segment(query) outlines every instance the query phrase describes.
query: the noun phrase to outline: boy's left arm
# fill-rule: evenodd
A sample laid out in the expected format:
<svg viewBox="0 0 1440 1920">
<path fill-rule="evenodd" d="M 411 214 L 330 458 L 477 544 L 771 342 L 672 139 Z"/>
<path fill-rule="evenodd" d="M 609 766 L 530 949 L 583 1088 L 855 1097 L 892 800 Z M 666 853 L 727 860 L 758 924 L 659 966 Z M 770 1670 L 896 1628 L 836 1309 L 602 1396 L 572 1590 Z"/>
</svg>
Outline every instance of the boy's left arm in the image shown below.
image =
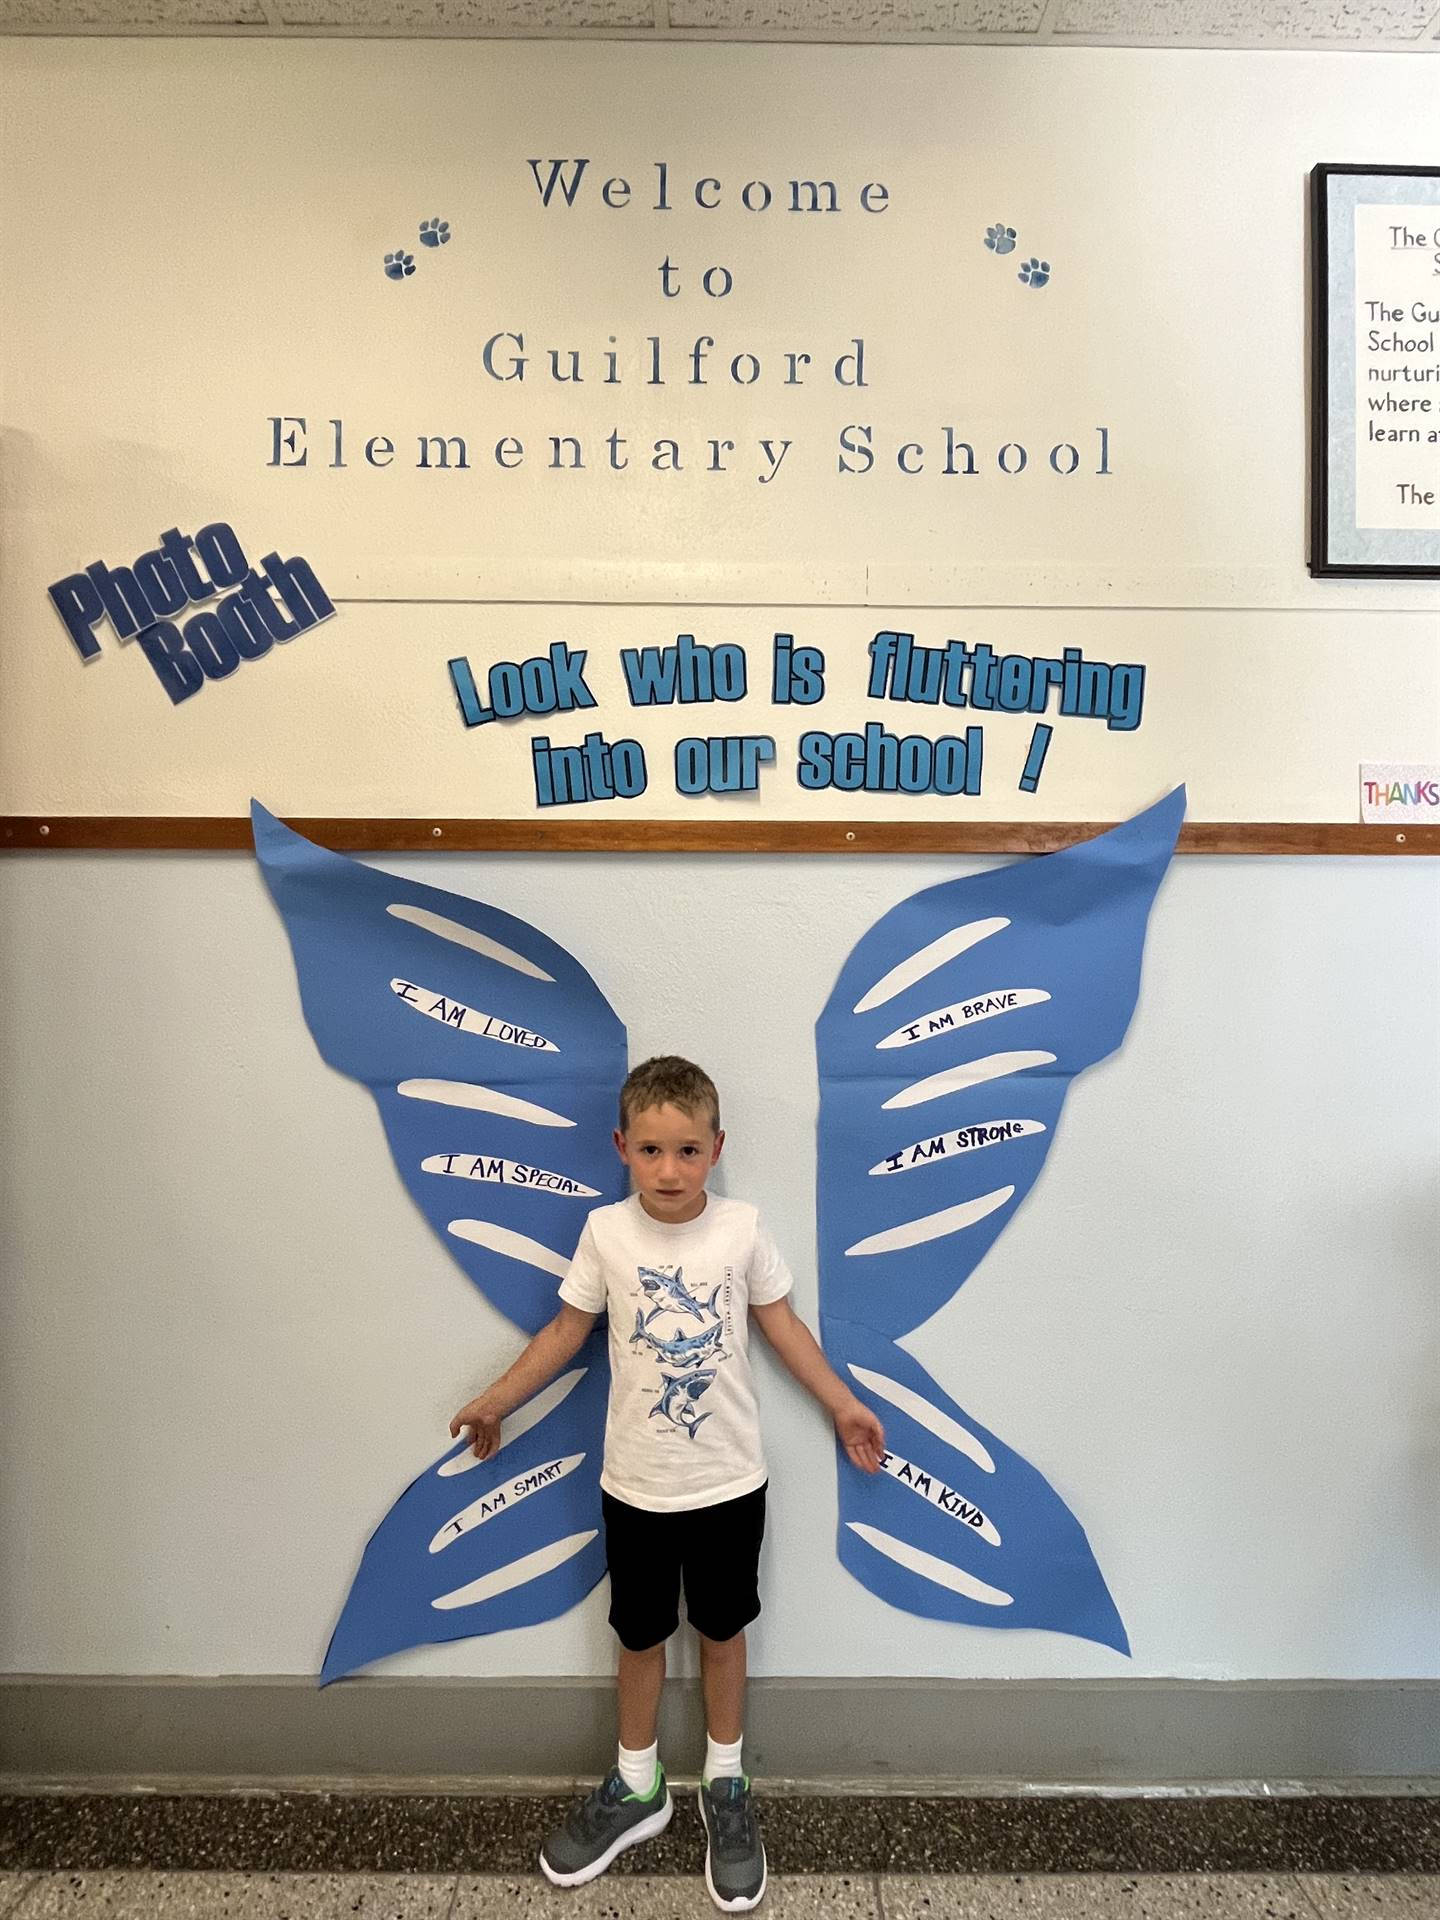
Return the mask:
<svg viewBox="0 0 1440 1920">
<path fill-rule="evenodd" d="M 866 1473 L 878 1471 L 885 1450 L 883 1428 L 877 1416 L 853 1394 L 833 1371 L 810 1330 L 795 1313 L 787 1296 L 765 1305 L 750 1304 L 750 1313 L 792 1376 L 816 1398 L 832 1418 L 839 1439 L 852 1463 Z"/>
</svg>

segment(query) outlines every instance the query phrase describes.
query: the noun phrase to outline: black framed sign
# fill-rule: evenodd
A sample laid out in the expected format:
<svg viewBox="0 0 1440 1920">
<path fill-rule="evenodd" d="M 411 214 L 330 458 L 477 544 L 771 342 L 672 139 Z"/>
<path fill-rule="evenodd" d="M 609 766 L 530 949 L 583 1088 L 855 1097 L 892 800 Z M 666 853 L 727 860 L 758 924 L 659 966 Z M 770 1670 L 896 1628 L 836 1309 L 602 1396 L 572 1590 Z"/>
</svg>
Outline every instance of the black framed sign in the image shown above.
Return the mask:
<svg viewBox="0 0 1440 1920">
<path fill-rule="evenodd" d="M 1313 374 L 1310 573 L 1321 576 L 1440 577 L 1440 167 L 1322 164 L 1312 170 L 1312 340 Z"/>
</svg>

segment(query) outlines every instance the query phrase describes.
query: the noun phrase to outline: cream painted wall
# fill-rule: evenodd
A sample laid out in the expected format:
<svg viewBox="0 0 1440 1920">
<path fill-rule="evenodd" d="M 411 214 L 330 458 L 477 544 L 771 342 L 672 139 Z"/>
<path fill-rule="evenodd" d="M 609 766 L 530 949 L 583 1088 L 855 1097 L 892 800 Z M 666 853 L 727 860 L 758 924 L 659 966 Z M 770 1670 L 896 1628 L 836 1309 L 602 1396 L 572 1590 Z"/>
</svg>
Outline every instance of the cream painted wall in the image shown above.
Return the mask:
<svg viewBox="0 0 1440 1920">
<path fill-rule="evenodd" d="M 646 795 L 583 814 L 748 816 L 755 801 L 677 798 L 669 749 L 683 733 L 774 733 L 781 762 L 761 786 L 767 816 L 950 812 L 954 803 L 803 793 L 792 772 L 798 725 L 946 730 L 974 715 L 865 698 L 865 643 L 887 625 L 1056 657 L 1065 645 L 1150 667 L 1141 731 L 1061 718 L 1039 793 L 1016 791 L 1031 727 L 1023 716 L 987 722 L 987 782 L 965 817 L 1117 819 L 1185 777 L 1195 819 L 1355 819 L 1360 762 L 1440 760 L 1440 589 L 1428 582 L 1312 582 L 1306 574 L 1306 176 L 1319 159 L 1424 160 L 1440 113 L 1437 63 L 1398 56 L 1019 49 L 33 39 L 6 44 L 0 69 L 0 241 L 24 267 L 0 288 L 9 510 L 0 529 L 0 605 L 12 726 L 0 750 L 0 808 L 15 812 L 240 813 L 254 791 L 282 814 L 533 814 L 527 738 L 637 737 L 652 758 Z M 168 528 L 232 522 L 250 560 L 303 553 L 342 605 L 332 620 L 172 707 L 139 650 L 100 628 L 101 655 L 82 665 L 45 591 L 92 560 L 128 565 Z M 559 639 L 589 650 L 597 710 L 465 731 L 446 662 L 519 660 Z M 750 647 L 752 692 L 743 704 L 637 712 L 622 700 L 617 654 L 682 633 Z M 822 709 L 772 708 L 767 654 L 777 627 L 826 652 L 830 682 Z M 842 211 L 746 213 L 744 184 L 833 177 Z M 542 206 L 529 160 L 589 159 L 574 207 Z M 465 472 L 417 468 L 430 434 L 465 438 Z M 873 429 L 874 468 L 840 473 L 839 437 L 860 423 Z M 944 475 L 945 428 L 976 449 L 977 476 Z M 864 340 L 866 389 L 837 384 L 832 367 Z M 549 436 L 582 444 L 584 471 L 550 470 Z M 581 385 L 548 377 L 548 348 L 580 354 Z M 384 253 L 408 244 L 417 271 L 398 285 L 383 275 Z M 1021 286 L 1016 267 L 1035 251 L 1053 267 L 1043 290 Z M 1003 219 L 1018 230 L 1013 253 L 986 252 L 985 228 Z M 450 245 L 420 246 L 419 219 L 450 219 Z M 685 470 L 656 473 L 650 448 L 672 438 Z M 707 472 L 709 437 L 736 443 L 723 474 Z M 662 342 L 667 384 L 646 385 L 650 338 Z M 699 290 L 709 265 L 734 275 L 724 299 Z M 688 352 L 707 339 L 704 386 L 688 385 Z M 624 177 L 629 203 L 607 210 L 595 188 Z M 801 386 L 784 385 L 788 351 L 811 355 Z M 749 386 L 724 371 L 746 352 L 762 370 Z M 1076 448 L 1074 478 L 1050 470 L 1055 446 Z M 625 472 L 602 449 L 612 428 L 627 441 Z M 1025 447 L 1025 471 L 999 472 L 1001 449 Z M 763 443 L 790 449 L 767 481 Z M 663 160 L 669 211 L 653 210 Z"/>
</svg>

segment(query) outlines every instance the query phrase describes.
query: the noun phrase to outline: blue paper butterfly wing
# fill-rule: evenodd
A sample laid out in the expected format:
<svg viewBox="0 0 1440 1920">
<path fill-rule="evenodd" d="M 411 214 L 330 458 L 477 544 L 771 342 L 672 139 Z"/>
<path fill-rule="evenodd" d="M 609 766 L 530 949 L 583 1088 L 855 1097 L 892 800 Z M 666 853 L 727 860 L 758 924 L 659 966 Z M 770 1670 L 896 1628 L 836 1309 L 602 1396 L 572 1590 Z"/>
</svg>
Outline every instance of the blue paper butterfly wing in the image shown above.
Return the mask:
<svg viewBox="0 0 1440 1920">
<path fill-rule="evenodd" d="M 412 1647 L 541 1623 L 565 1613 L 596 1585 L 605 1572 L 604 1540 L 600 1525 L 598 1478 L 609 1378 L 605 1329 L 600 1326 L 564 1373 L 502 1428 L 502 1449 L 488 1461 L 477 1462 L 465 1439 L 413 1481 L 371 1536 L 324 1659 L 322 1685 L 388 1654 Z M 504 1437 L 508 1427 L 542 1407 L 552 1409 L 515 1439 Z"/>
<path fill-rule="evenodd" d="M 392 876 L 314 846 L 256 805 L 252 808 L 257 855 L 292 944 L 305 1014 L 323 1058 L 372 1090 L 400 1176 L 420 1209 L 477 1288 L 529 1333 L 553 1318 L 558 1286 L 590 1208 L 622 1196 L 623 1172 L 609 1144 L 616 1091 L 626 1072 L 626 1032 L 584 967 L 535 928 L 486 904 Z M 582 1599 L 603 1573 L 598 1481 L 609 1368 L 602 1337 L 595 1336 L 575 1364 L 582 1377 L 512 1452 L 508 1443 L 493 1460 L 460 1474 L 439 1462 L 409 1486 L 369 1543 L 325 1662 L 325 1680 L 404 1647 L 549 1619 Z M 520 1500 L 517 1478 L 560 1465 Z M 477 1519 L 473 1510 L 492 1485 L 499 1499 Z"/>
<path fill-rule="evenodd" d="M 886 1430 L 886 1468 L 875 1476 L 859 1473 L 837 1448 L 840 1495 L 839 1558 L 863 1585 L 891 1604 L 918 1615 L 968 1625 L 1058 1629 L 1129 1652 L 1125 1630 L 1079 1522 L 1038 1471 L 961 1408 L 904 1349 L 868 1328 L 828 1318 L 823 1321 L 825 1351 L 844 1379 L 880 1417 Z"/>
<path fill-rule="evenodd" d="M 1182 789 L 1112 832 L 1052 856 L 932 887 L 892 910 L 855 947 L 816 1028 L 822 1092 L 819 1137 L 819 1218 L 822 1339 L 832 1363 L 896 1434 L 897 1419 L 920 1453 L 870 1480 L 840 1458 L 841 1559 L 874 1593 L 917 1612 L 996 1625 L 1043 1625 L 1124 1647 L 1124 1632 L 1078 1523 L 1039 1474 L 1000 1441 L 986 1440 L 993 1474 L 943 1436 L 942 1412 L 972 1435 L 981 1431 L 894 1342 L 930 1318 L 963 1284 L 1035 1183 L 1050 1148 L 1071 1078 L 1119 1046 L 1134 1010 L 1148 911 L 1172 853 L 1185 807 Z M 901 1383 L 936 1415 L 914 1432 L 873 1387 L 874 1378 Z M 883 1510 L 901 1529 L 893 1535 L 875 1517 Z M 977 1598 L 976 1581 L 1006 1599 Z"/>
<path fill-rule="evenodd" d="M 500 1309 L 531 1333 L 553 1316 L 556 1278 L 568 1261 L 589 1208 L 623 1195 L 623 1173 L 609 1143 L 616 1091 L 626 1072 L 626 1031 L 586 970 L 559 945 L 526 923 L 480 902 L 390 875 L 313 845 L 254 804 L 256 854 L 291 941 L 306 1019 L 326 1061 L 369 1087 L 379 1105 L 398 1170 L 412 1197 L 468 1276 Z M 480 1215 L 502 1231 L 487 1243 L 453 1231 L 452 1222 Z M 522 1045 L 486 1036 L 471 1016 L 486 1016 L 497 1031 L 527 1037 Z M 449 1173 L 426 1169 L 426 1160 L 449 1160 Z M 462 944 L 461 933 L 488 944 L 488 952 Z M 529 1169 L 538 1184 L 522 1184 L 516 1169 Z M 544 1176 L 573 1184 L 569 1194 Z"/>
</svg>

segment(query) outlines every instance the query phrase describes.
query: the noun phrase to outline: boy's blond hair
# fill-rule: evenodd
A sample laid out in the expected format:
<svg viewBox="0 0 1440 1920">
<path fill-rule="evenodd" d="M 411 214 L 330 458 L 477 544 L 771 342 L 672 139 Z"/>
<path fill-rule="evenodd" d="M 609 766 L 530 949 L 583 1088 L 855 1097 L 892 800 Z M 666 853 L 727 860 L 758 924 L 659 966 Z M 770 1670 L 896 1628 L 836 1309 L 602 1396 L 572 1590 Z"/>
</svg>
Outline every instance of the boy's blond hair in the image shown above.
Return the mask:
<svg viewBox="0 0 1440 1920">
<path fill-rule="evenodd" d="M 695 1064 L 679 1056 L 655 1056 L 631 1070 L 619 1093 L 619 1126 L 622 1133 L 628 1130 L 632 1116 L 647 1109 L 667 1105 L 674 1106 L 693 1118 L 708 1117 L 717 1134 L 720 1129 L 718 1092 L 711 1078 Z"/>
</svg>

